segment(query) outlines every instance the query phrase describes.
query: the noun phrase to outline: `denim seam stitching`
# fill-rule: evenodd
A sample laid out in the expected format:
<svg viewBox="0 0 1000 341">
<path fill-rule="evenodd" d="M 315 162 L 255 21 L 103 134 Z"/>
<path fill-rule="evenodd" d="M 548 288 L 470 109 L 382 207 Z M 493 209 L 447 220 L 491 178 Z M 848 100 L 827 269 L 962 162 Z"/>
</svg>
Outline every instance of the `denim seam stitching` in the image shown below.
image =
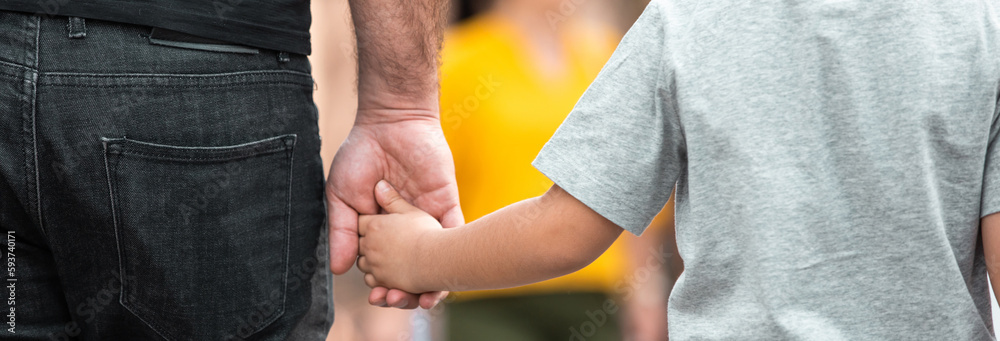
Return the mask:
<svg viewBox="0 0 1000 341">
<path fill-rule="evenodd" d="M 104 140 L 104 154 L 106 173 L 109 191 L 109 197 L 112 210 L 112 219 L 115 231 L 116 244 L 119 263 L 120 282 L 122 284 L 119 296 L 119 303 L 134 316 L 148 325 L 155 332 L 166 339 L 170 340 L 170 338 L 160 331 L 159 325 L 152 323 L 139 315 L 130 305 L 126 304 L 127 289 L 125 277 L 129 275 L 125 272 L 123 257 L 125 250 L 121 247 L 120 236 L 121 229 L 119 227 L 117 209 L 117 201 L 119 197 L 115 193 L 108 159 L 107 140 Z M 115 173 L 117 178 L 117 170 Z"/>
<path fill-rule="evenodd" d="M 71 87 L 94 88 L 135 88 L 146 87 L 169 88 L 190 88 L 190 85 L 168 85 L 146 84 L 134 84 L 122 85 L 118 84 L 106 85 L 71 84 L 70 84 L 46 84 L 47 86 L 56 87 Z M 295 82 L 273 82 L 237 82 L 226 84 L 214 84 L 198 85 L 201 87 L 225 87 L 237 85 L 255 85 L 259 84 L 274 85 L 283 84 L 290 85 L 294 85 L 311 88 L 311 86 L 303 83 Z"/>
<path fill-rule="evenodd" d="M 253 335 L 269 326 L 278 319 L 283 316 L 286 308 L 287 294 L 287 282 L 290 263 L 289 256 L 291 209 L 291 204 L 292 182 L 294 171 L 293 167 L 294 157 L 294 149 L 297 139 L 292 139 L 292 146 L 284 148 L 288 153 L 288 171 L 289 175 L 287 180 L 288 186 L 286 197 L 285 224 L 285 243 L 283 252 L 285 257 L 284 267 L 284 271 L 282 279 L 282 298 L 281 307 L 274 312 L 270 318 L 261 322 L 259 327 L 255 328 L 250 334 Z"/>
<path fill-rule="evenodd" d="M 32 136 L 36 195 L 35 195 L 39 229 L 43 235 L 47 235 L 44 227 L 40 189 L 40 174 L 38 158 L 37 127 L 36 121 L 37 113 L 37 104 L 38 72 L 31 72 L 31 106 Z M 35 54 L 33 63 L 38 67 L 39 61 L 41 18 L 36 16 L 35 19 L 36 26 L 35 45 Z"/>
<path fill-rule="evenodd" d="M 113 221 L 115 231 L 116 243 L 118 248 L 119 268 L 122 286 L 119 296 L 119 303 L 134 316 L 138 319 L 142 321 L 151 329 L 166 340 L 173 340 L 161 331 L 162 327 L 158 324 L 143 318 L 130 304 L 126 304 L 127 288 L 125 277 L 129 274 L 125 272 L 123 256 L 125 251 L 120 244 L 120 235 L 121 230 L 117 220 L 117 200 L 121 197 L 115 194 L 112 178 L 108 162 L 107 139 L 104 139 L 104 154 L 106 170 L 108 181 L 110 199 L 112 207 Z M 117 179 L 117 169 L 115 173 Z"/>
<path fill-rule="evenodd" d="M 26 97 L 30 94 L 25 93 L 23 96 L 19 96 L 17 100 L 21 103 L 20 107 L 21 121 L 21 131 L 23 143 L 22 151 L 23 153 L 23 181 L 25 193 L 24 194 L 27 200 L 25 204 L 25 210 L 28 211 L 28 215 L 31 215 L 30 190 L 30 169 L 29 154 L 30 152 L 27 143 L 31 130 L 28 126 L 28 118 L 26 115 L 29 105 Z M 19 90 L 25 91 L 26 85 L 25 85 Z"/>
<path fill-rule="evenodd" d="M 149 148 L 177 150 L 193 151 L 194 150 L 223 151 L 227 150 L 231 151 L 249 147 L 271 143 L 278 143 L 283 140 L 291 138 L 296 138 L 296 134 L 284 134 L 260 140 L 227 146 L 206 147 L 177 146 L 154 143 L 131 139 L 126 137 L 120 138 L 104 138 L 108 141 L 112 141 L 116 143 L 125 143 L 132 144 Z M 276 145 L 275 148 L 288 149 L 284 142 L 280 142 L 280 145 Z"/>
<path fill-rule="evenodd" d="M 119 297 L 119 303 L 135 317 L 147 325 L 151 329 L 166 340 L 172 341 L 174 339 L 162 330 L 168 330 L 159 324 L 153 321 L 145 319 L 141 313 L 135 309 L 146 309 L 132 304 L 126 304 L 129 300 L 126 299 L 128 288 L 125 281 L 126 272 L 125 272 L 123 256 L 125 250 L 120 246 L 119 235 L 121 230 L 117 221 L 117 210 L 114 209 L 120 196 L 115 195 L 113 188 L 110 172 L 110 168 L 107 164 L 108 153 L 106 147 L 107 140 L 105 140 L 105 156 L 106 170 L 108 173 L 109 192 L 111 193 L 111 201 L 113 209 L 113 219 L 115 227 L 116 244 L 118 245 L 119 268 L 121 272 L 121 281 L 122 285 Z M 117 179 L 117 170 L 115 173 Z"/>
<path fill-rule="evenodd" d="M 73 39 L 81 39 L 86 37 L 86 22 L 84 18 L 76 17 L 70 17 L 67 21 L 68 38 Z"/>
<path fill-rule="evenodd" d="M 42 74 L 48 76 L 68 76 L 84 78 L 105 78 L 109 77 L 122 78 L 143 78 L 147 77 L 166 78 L 198 78 L 221 77 L 245 75 L 247 76 L 268 75 L 278 75 L 289 74 L 312 77 L 307 73 L 290 70 L 270 70 L 266 71 L 244 71 L 220 73 L 200 74 L 157 74 L 135 73 L 108 74 L 88 73 L 64 72 L 43 72 Z"/>
<path fill-rule="evenodd" d="M 251 332 L 251 336 L 264 329 L 283 316 L 286 308 L 287 294 L 287 281 L 289 269 L 289 256 L 291 209 L 292 180 L 294 172 L 293 166 L 294 158 L 294 147 L 298 138 L 292 138 L 292 146 L 285 146 L 284 150 L 288 152 L 288 188 L 286 192 L 285 229 L 285 243 L 283 252 L 285 257 L 283 278 L 282 276 L 282 298 L 281 307 L 274 312 L 270 318 L 261 322 L 259 327 L 256 328 Z"/>
<path fill-rule="evenodd" d="M 297 139 L 293 139 L 292 147 L 286 147 L 284 150 L 288 152 L 288 171 L 289 175 L 287 180 L 288 186 L 286 197 L 285 224 L 285 240 L 283 252 L 285 257 L 284 266 L 284 271 L 282 279 L 282 290 L 281 294 L 282 298 L 281 307 L 274 312 L 271 317 L 265 320 L 249 334 L 253 335 L 263 330 L 284 315 L 287 299 L 287 282 L 290 263 L 289 249 L 290 239 L 291 204 L 292 182 L 294 171 L 293 167 L 294 157 L 294 147 Z"/>
<path fill-rule="evenodd" d="M 254 151 L 247 155 L 239 155 L 231 157 L 176 157 L 164 154 L 160 154 L 141 152 L 131 150 L 127 151 L 123 150 L 122 155 L 128 154 L 145 156 L 156 159 L 179 161 L 229 161 L 271 154 L 289 149 L 286 146 L 272 150 L 258 151 Z"/>
<path fill-rule="evenodd" d="M 37 83 L 33 80 L 30 81 L 31 85 L 30 103 L 31 111 L 31 118 L 32 150 L 34 167 L 34 173 L 35 201 L 39 228 L 43 235 L 46 235 L 43 220 L 42 207 L 40 191 L 40 173 L 38 157 L 37 128 L 36 118 L 37 116 Z M 32 73 L 33 79 L 38 74 Z"/>
<path fill-rule="evenodd" d="M 294 173 L 294 157 L 295 146 L 297 143 L 297 137 L 292 140 L 292 145 L 287 149 L 289 154 L 289 163 L 288 170 L 289 174 L 288 179 L 287 199 L 286 208 L 286 222 L 285 255 L 285 272 L 283 276 L 283 288 L 281 312 L 276 314 L 275 319 L 284 314 L 284 310 L 286 309 L 288 285 L 288 276 L 290 264 L 290 247 L 291 213 L 292 213 L 291 206 L 292 188 Z"/>
<path fill-rule="evenodd" d="M 5 73 L 0 72 L 0 79 L 4 79 L 16 81 L 21 79 L 24 78 L 24 74 L 18 75 L 12 75 Z M 30 70 L 25 70 L 28 72 L 32 71 L 29 69 Z"/>
<path fill-rule="evenodd" d="M 0 61 L 0 66 L 6 66 L 25 70 L 26 71 L 33 71 L 37 69 L 35 69 L 31 67 L 15 63 L 4 61 Z M 1 72 L 0 75 L 4 75 Z"/>
<path fill-rule="evenodd" d="M 109 201 L 111 207 L 112 219 L 112 223 L 115 230 L 115 234 L 119 269 L 119 274 L 122 278 L 119 279 L 122 284 L 122 289 L 119 295 L 119 301 L 124 306 L 124 300 L 125 292 L 124 288 L 125 280 L 125 274 L 123 265 L 121 244 L 119 234 L 119 229 L 117 219 L 117 206 L 115 202 L 117 197 L 114 193 L 109 163 L 108 159 L 107 140 L 102 143 L 104 151 L 104 161 L 106 172 L 107 183 L 108 187 Z"/>
</svg>

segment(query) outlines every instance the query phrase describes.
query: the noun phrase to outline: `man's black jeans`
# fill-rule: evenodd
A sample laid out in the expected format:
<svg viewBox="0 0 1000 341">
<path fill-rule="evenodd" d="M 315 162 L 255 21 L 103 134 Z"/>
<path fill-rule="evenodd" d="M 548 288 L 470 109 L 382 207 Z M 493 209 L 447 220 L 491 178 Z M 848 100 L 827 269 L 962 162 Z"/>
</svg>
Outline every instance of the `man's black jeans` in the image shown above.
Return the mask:
<svg viewBox="0 0 1000 341">
<path fill-rule="evenodd" d="M 4 233 L 1 340 L 234 340 L 323 339 L 332 321 L 324 223 L 323 172 L 310 66 L 305 56 L 185 39 L 182 34 L 155 34 L 147 27 L 63 17 L 50 17 L 0 11 L 0 233 Z"/>
</svg>

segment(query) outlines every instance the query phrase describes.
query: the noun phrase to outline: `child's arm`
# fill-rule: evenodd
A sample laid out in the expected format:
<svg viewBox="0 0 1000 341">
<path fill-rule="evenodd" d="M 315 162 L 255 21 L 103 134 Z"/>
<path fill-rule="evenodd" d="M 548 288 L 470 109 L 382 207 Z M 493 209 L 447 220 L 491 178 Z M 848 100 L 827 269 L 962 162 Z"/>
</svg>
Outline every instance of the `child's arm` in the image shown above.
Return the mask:
<svg viewBox="0 0 1000 341">
<path fill-rule="evenodd" d="M 541 196 L 516 203 L 460 227 L 443 229 L 434 218 L 407 203 L 383 180 L 376 188 L 376 199 L 388 214 L 362 216 L 359 221 L 359 269 L 365 273 L 365 281 L 370 286 L 384 286 L 411 292 L 423 292 L 445 290 L 469 290 L 503 288 L 528 284 L 564 275 L 580 269 L 593 261 L 613 243 L 623 230 L 556 186 Z"/>
<path fill-rule="evenodd" d="M 1000 295 L 1000 265 L 1000 212 L 986 216 L 981 219 L 981 232 L 987 269 L 994 295 Z"/>
</svg>

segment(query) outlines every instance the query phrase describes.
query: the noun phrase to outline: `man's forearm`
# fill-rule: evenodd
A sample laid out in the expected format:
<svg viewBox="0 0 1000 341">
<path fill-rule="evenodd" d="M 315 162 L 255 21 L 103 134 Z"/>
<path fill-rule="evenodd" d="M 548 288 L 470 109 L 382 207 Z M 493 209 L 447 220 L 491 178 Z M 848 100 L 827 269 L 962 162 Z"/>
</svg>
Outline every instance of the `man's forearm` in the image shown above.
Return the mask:
<svg viewBox="0 0 1000 341">
<path fill-rule="evenodd" d="M 436 264 L 431 268 L 417 269 L 421 273 L 434 275 L 418 275 L 414 285 L 424 290 L 474 290 L 504 288 L 528 284 L 564 275 L 580 269 L 593 261 L 616 240 L 622 229 L 593 211 L 561 189 L 555 186 L 543 196 L 518 202 L 459 228 L 445 229 L 429 237 L 422 252 L 421 264 Z"/>
<path fill-rule="evenodd" d="M 449 4 L 449 0 L 351 0 L 350 5 L 357 39 L 358 67 L 359 120 L 364 119 L 365 115 L 397 111 L 404 111 L 438 118 L 438 58 Z"/>
</svg>

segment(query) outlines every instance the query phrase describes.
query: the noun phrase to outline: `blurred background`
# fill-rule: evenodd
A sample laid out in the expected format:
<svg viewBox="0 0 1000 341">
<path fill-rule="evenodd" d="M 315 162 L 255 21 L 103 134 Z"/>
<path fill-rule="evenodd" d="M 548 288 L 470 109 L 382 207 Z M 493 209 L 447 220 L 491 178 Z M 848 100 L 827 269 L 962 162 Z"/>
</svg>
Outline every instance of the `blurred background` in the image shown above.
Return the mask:
<svg viewBox="0 0 1000 341">
<path fill-rule="evenodd" d="M 468 222 L 509 204 L 544 192 L 552 183 L 529 164 L 557 128 L 615 48 L 619 39 L 641 12 L 648 0 L 465 0 L 453 2 L 450 24 L 442 52 L 441 81 L 441 124 L 454 154 L 462 207 Z M 368 290 L 356 269 L 335 279 L 336 321 L 327 340 L 666 340 L 666 296 L 681 267 L 673 240 L 673 206 L 670 202 L 640 239 L 625 233 L 602 257 L 586 268 L 568 276 L 520 288 L 492 291 L 453 293 L 440 307 L 430 310 L 407 311 L 371 307 L 367 303 Z M 327 166 L 353 123 L 356 106 L 354 44 L 347 0 L 313 0 L 313 67 L 323 143 L 322 155 Z"/>
</svg>

